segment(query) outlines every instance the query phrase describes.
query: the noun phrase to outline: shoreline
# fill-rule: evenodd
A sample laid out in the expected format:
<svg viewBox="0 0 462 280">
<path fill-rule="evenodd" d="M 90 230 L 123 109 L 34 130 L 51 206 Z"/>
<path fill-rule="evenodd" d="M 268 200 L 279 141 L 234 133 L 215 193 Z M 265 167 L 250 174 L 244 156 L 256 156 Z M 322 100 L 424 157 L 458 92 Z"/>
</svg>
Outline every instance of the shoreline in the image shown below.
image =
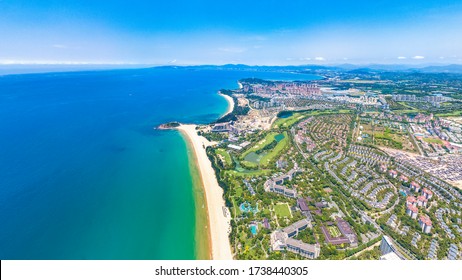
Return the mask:
<svg viewBox="0 0 462 280">
<path fill-rule="evenodd" d="M 219 185 L 212 165 L 206 154 L 206 147 L 210 145 L 209 141 L 203 137 L 198 135 L 195 129 L 196 125 L 190 125 L 182 124 L 175 128 L 182 134 L 187 141 L 187 143 L 194 155 L 194 159 L 200 176 L 202 189 L 203 189 L 206 203 L 206 212 L 208 217 L 209 241 L 210 256 L 212 260 L 233 260 L 231 246 L 229 241 L 230 219 L 229 215 L 225 217 L 223 210 L 225 206 L 225 202 L 223 198 L 223 190 Z"/>
<path fill-rule="evenodd" d="M 211 243 L 209 224 L 209 216 L 206 204 L 206 197 L 199 170 L 195 153 L 191 148 L 192 144 L 189 138 L 182 135 L 182 137 L 185 142 L 187 151 L 189 167 L 193 185 L 192 189 L 193 193 L 195 207 L 195 255 L 197 260 L 212 260 Z"/>
<path fill-rule="evenodd" d="M 235 106 L 233 98 L 228 95 L 224 94 L 219 92 L 219 95 L 225 98 L 228 103 L 228 107 L 226 112 L 219 118 L 221 118 L 229 114 L 234 111 L 234 106 Z"/>
</svg>

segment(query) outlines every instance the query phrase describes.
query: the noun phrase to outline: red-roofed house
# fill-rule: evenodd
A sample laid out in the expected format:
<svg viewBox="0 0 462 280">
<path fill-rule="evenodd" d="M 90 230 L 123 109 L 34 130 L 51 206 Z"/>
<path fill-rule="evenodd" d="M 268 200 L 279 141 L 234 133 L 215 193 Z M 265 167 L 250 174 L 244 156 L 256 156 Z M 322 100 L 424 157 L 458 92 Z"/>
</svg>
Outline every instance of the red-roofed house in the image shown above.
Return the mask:
<svg viewBox="0 0 462 280">
<path fill-rule="evenodd" d="M 414 219 L 417 218 L 418 210 L 416 206 L 412 205 L 408 205 L 406 210 L 406 214 L 410 216 L 410 217 Z"/>
<path fill-rule="evenodd" d="M 387 165 L 383 164 L 381 164 L 380 169 L 381 172 L 384 173 L 387 171 Z"/>
<path fill-rule="evenodd" d="M 432 191 L 428 190 L 430 189 L 425 188 L 422 190 L 422 194 L 426 197 L 424 198 L 430 199 L 433 195 Z"/>
<path fill-rule="evenodd" d="M 411 190 L 416 191 L 414 192 L 419 192 L 421 187 L 420 186 L 419 184 L 413 181 L 412 181 L 410 185 Z"/>
<path fill-rule="evenodd" d="M 396 178 L 398 174 L 399 173 L 395 170 L 389 170 L 389 175 L 394 178 Z"/>
<path fill-rule="evenodd" d="M 417 199 L 417 205 L 421 207 L 423 206 L 424 207 L 428 206 L 427 205 L 427 201 L 428 201 L 425 196 L 418 196 Z"/>
<path fill-rule="evenodd" d="M 424 233 L 430 233 L 432 226 L 432 222 L 429 217 L 425 215 L 421 215 L 419 219 L 419 225 Z"/>
<path fill-rule="evenodd" d="M 408 182 L 409 180 L 409 178 L 402 174 L 399 179 L 400 179 L 401 182 Z"/>
<path fill-rule="evenodd" d="M 413 196 L 408 196 L 406 200 L 406 205 L 415 205 L 416 203 L 416 198 Z"/>
</svg>

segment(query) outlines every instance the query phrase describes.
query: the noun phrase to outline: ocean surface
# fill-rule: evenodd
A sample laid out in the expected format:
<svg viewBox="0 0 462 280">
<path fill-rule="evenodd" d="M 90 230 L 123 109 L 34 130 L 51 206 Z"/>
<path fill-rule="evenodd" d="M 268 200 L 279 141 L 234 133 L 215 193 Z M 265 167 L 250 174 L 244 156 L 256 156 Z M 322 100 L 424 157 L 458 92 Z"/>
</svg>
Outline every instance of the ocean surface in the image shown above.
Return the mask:
<svg viewBox="0 0 462 280">
<path fill-rule="evenodd" d="M 186 123 L 208 123 L 218 118 L 226 111 L 228 103 L 216 93 L 221 88 L 236 88 L 238 79 L 252 77 L 287 80 L 315 79 L 315 76 L 287 73 L 173 68 L 146 69 L 14 75 L 0 76 L 0 259 L 195 259 L 198 255 L 198 240 L 204 237 L 196 236 L 196 213 L 193 182 L 186 143 L 178 132 L 153 130 L 156 125 L 174 120 Z"/>
</svg>

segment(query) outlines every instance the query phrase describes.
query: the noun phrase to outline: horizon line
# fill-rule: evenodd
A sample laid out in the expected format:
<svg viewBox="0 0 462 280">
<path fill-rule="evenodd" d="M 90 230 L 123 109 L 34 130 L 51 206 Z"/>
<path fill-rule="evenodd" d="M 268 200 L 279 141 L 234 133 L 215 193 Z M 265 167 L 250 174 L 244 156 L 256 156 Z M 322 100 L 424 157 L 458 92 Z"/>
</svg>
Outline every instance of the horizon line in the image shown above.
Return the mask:
<svg viewBox="0 0 462 280">
<path fill-rule="evenodd" d="M 433 62 L 421 63 L 378 63 L 374 62 L 364 63 L 322 63 L 300 64 L 267 64 L 269 65 L 261 64 L 230 63 L 220 64 L 207 63 L 201 64 L 162 64 L 140 63 L 111 62 L 70 62 L 32 63 L 6 63 L 0 62 L 0 67 L 3 66 L 138 66 L 161 67 L 189 67 L 212 66 L 216 67 L 225 66 L 236 66 L 259 67 L 297 67 L 320 66 L 330 67 L 346 65 L 357 66 L 372 66 L 376 65 L 385 66 L 409 66 L 416 67 L 421 66 L 425 67 L 432 66 L 462 66 L 462 63 L 442 63 L 438 62 L 432 63 Z"/>
</svg>

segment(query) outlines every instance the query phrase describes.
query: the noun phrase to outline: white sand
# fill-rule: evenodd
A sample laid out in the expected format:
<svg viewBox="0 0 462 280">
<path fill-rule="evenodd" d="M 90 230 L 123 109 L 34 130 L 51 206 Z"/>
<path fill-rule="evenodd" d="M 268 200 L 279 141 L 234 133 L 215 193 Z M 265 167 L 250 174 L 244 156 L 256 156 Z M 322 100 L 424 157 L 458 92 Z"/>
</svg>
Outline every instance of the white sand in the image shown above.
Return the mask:
<svg viewBox="0 0 462 280">
<path fill-rule="evenodd" d="M 226 112 L 222 115 L 222 117 L 232 112 L 234 108 L 234 102 L 233 98 L 228 95 L 223 94 L 219 93 L 219 95 L 220 95 L 226 99 L 228 103 L 228 107 Z"/>
<path fill-rule="evenodd" d="M 207 156 L 205 148 L 210 145 L 209 141 L 203 137 L 198 135 L 195 129 L 196 125 L 182 125 L 177 128 L 187 137 L 189 143 L 192 144 L 199 170 L 205 192 L 208 215 L 211 243 L 211 249 L 212 259 L 217 260 L 232 260 L 232 254 L 228 234 L 230 230 L 230 220 L 229 213 L 226 217 L 223 212 L 223 207 L 225 207 L 225 202 L 223 198 L 223 190 L 219 185 L 213 168 L 210 161 Z"/>
</svg>

